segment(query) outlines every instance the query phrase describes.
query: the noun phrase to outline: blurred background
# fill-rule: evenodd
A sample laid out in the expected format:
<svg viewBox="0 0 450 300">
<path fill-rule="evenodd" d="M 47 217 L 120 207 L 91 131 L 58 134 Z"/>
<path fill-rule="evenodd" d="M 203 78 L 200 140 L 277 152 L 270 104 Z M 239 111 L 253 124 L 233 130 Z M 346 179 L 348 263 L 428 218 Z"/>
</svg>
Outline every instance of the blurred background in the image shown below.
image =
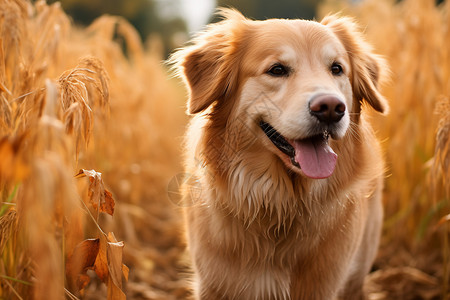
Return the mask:
<svg viewBox="0 0 450 300">
<path fill-rule="evenodd" d="M 233 6 L 250 18 L 263 19 L 276 17 L 318 19 L 335 12 L 355 18 L 367 39 L 390 65 L 390 77 L 380 88 L 390 103 L 391 111 L 386 117 L 368 112 L 383 148 L 387 162 L 384 197 L 385 218 L 380 250 L 374 266 L 366 281 L 365 288 L 369 300 L 385 300 L 450 299 L 450 0 L 238 0 L 64 0 L 60 1 L 0 0 L 0 299 L 189 299 L 189 263 L 184 244 L 182 208 L 175 188 L 182 178 L 182 139 L 188 120 L 185 111 L 187 90 L 163 62 L 173 50 L 186 43 L 193 34 L 210 22 L 218 21 L 213 14 L 217 6 Z"/>
<path fill-rule="evenodd" d="M 152 37 L 159 37 L 163 44 L 166 57 L 170 51 L 186 42 L 191 34 L 203 28 L 206 23 L 218 21 L 218 18 L 213 15 L 216 7 L 234 7 L 250 18 L 256 19 L 279 18 L 291 18 L 312 19 L 316 17 L 319 4 L 326 2 L 322 0 L 281 0 L 277 1 L 263 0 L 137 0 L 63 0 L 59 1 L 49 0 L 48 3 L 60 2 L 65 11 L 71 16 L 76 24 L 89 25 L 95 19 L 104 14 L 123 16 L 135 27 L 144 41 Z M 363 0 L 346 0 L 353 5 L 363 2 Z M 438 6 L 445 0 L 433 0 Z M 340 1 L 328 1 L 337 3 Z"/>
<path fill-rule="evenodd" d="M 123 16 L 136 28 L 143 40 L 152 37 L 158 37 L 163 41 L 165 55 L 175 48 L 186 42 L 191 33 L 202 29 L 206 23 L 218 20 L 213 15 L 216 7 L 233 7 L 239 9 L 245 16 L 256 19 L 277 18 L 296 18 L 313 19 L 320 0 L 306 0 L 302 1 L 290 0 L 271 1 L 267 0 L 248 0 L 244 1 L 234 0 L 129 0 L 63 0 L 59 1 L 66 12 L 72 17 L 76 24 L 89 25 L 95 19 L 104 14 Z M 49 4 L 57 1 L 50 0 Z"/>
</svg>

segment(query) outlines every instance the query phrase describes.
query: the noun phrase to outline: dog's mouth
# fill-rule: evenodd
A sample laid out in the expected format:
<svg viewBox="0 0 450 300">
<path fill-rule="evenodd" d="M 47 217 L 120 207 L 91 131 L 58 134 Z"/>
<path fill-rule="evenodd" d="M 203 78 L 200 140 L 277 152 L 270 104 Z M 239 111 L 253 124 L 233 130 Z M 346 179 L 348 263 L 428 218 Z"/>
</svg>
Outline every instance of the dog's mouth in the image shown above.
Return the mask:
<svg viewBox="0 0 450 300">
<path fill-rule="evenodd" d="M 273 128 L 268 122 L 260 121 L 259 125 L 264 132 L 274 145 L 283 153 L 288 156 L 293 167 L 300 169 L 308 177 L 316 179 L 326 178 L 332 175 L 336 165 L 337 155 L 328 144 L 329 134 L 326 130 L 321 134 L 302 139 L 291 140 L 286 138 Z"/>
</svg>

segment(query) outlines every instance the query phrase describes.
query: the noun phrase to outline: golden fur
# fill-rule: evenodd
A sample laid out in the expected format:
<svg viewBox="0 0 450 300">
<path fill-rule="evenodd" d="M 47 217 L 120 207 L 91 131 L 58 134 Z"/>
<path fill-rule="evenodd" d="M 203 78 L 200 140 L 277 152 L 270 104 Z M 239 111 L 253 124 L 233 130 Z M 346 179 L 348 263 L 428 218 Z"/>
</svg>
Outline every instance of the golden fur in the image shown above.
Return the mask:
<svg viewBox="0 0 450 300">
<path fill-rule="evenodd" d="M 186 171 L 196 180 L 190 182 L 201 190 L 193 196 L 185 185 L 185 196 L 193 205 L 186 208 L 187 237 L 195 274 L 195 296 L 199 299 L 339 299 L 363 299 L 362 287 L 364 278 L 369 271 L 377 250 L 382 219 L 381 199 L 383 164 L 378 143 L 362 112 L 370 106 L 380 112 L 387 112 L 387 103 L 376 88 L 383 67 L 381 58 L 375 56 L 350 19 L 333 16 L 326 17 L 321 23 L 301 20 L 280 20 L 252 21 L 233 10 L 223 10 L 224 20 L 209 27 L 195 39 L 191 45 L 175 53 L 172 59 L 189 87 L 188 112 L 194 115 L 186 136 Z M 288 139 L 300 139 L 308 136 L 312 119 L 308 110 L 308 99 L 322 93 L 330 93 L 344 100 L 347 109 L 328 143 L 338 156 L 336 168 L 331 176 L 325 179 L 311 179 L 290 164 L 289 158 L 274 146 L 257 123 L 263 118 Z M 289 75 L 279 77 L 268 75 L 267 69 L 279 62 L 289 66 Z M 331 75 L 328 65 L 337 60 L 343 66 L 343 75 Z"/>
</svg>

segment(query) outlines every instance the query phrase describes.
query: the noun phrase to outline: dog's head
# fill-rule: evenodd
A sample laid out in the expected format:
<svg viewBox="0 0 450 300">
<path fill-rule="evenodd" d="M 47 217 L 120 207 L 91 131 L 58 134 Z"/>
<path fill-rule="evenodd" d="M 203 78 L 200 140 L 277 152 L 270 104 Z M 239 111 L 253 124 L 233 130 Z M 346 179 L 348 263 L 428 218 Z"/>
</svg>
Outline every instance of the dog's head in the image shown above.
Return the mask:
<svg viewBox="0 0 450 300">
<path fill-rule="evenodd" d="M 279 20 L 253 21 L 232 10 L 223 10 L 225 20 L 211 26 L 194 40 L 193 45 L 185 48 L 175 54 L 173 59 L 177 64 L 189 88 L 188 113 L 193 114 L 203 113 L 208 107 L 211 115 L 226 114 L 223 126 L 233 126 L 233 119 L 246 120 L 238 126 L 247 126 L 269 151 L 276 153 L 286 166 L 294 171 L 312 178 L 327 178 L 333 173 L 337 157 L 329 145 L 329 139 L 338 140 L 346 136 L 350 123 L 358 123 L 361 106 L 364 102 L 382 114 L 389 108 L 377 88 L 380 72 L 384 67 L 381 59 L 373 53 L 350 19 L 333 16 L 326 17 L 321 23 L 302 20 Z"/>
</svg>

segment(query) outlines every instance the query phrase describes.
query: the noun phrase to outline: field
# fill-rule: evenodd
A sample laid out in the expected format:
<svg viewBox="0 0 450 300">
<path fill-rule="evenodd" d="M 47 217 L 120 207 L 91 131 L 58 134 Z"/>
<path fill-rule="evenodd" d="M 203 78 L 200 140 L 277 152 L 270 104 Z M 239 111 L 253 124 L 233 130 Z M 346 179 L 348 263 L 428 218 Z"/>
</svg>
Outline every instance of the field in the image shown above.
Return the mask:
<svg viewBox="0 0 450 300">
<path fill-rule="evenodd" d="M 182 136 L 188 119 L 185 113 L 186 92 L 179 81 L 171 77 L 168 68 L 163 65 L 160 42 L 155 38 L 144 45 L 133 27 L 120 17 L 102 16 L 87 28 L 76 28 L 58 4 L 48 5 L 41 1 L 32 4 L 24 0 L 1 0 L 0 8 L 0 299 L 184 299 L 189 298 L 187 256 L 184 250 L 181 207 L 169 192 L 182 170 Z M 388 164 L 384 197 L 385 215 L 382 243 L 373 272 L 367 277 L 366 288 L 369 299 L 450 299 L 450 0 L 436 7 L 431 0 L 378 1 L 370 0 L 352 7 L 332 0 L 321 5 L 319 17 L 340 9 L 344 15 L 354 16 L 365 30 L 368 39 L 390 64 L 390 77 L 381 88 L 389 100 L 391 109 L 389 116 L 372 115 L 372 119 L 382 142 Z"/>
</svg>

